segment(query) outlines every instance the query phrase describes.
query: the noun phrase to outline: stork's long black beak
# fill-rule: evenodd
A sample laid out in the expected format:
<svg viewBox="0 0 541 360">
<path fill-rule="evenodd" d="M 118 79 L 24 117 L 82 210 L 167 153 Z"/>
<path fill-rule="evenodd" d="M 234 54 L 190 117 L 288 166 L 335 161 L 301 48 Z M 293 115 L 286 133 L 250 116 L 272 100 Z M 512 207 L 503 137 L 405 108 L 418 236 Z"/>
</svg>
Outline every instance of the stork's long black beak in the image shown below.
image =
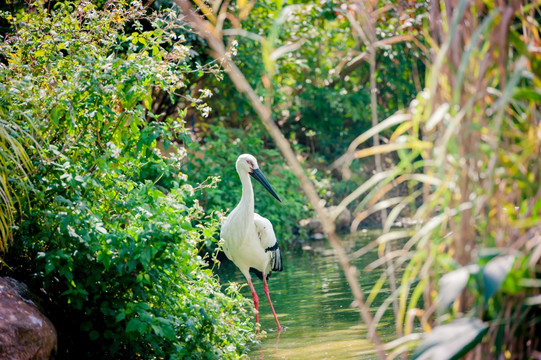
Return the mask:
<svg viewBox="0 0 541 360">
<path fill-rule="evenodd" d="M 281 200 L 271 186 L 263 174 L 259 169 L 255 169 L 248 173 L 252 176 L 252 177 L 262 184 L 269 193 L 280 202 L 281 202 Z"/>
</svg>

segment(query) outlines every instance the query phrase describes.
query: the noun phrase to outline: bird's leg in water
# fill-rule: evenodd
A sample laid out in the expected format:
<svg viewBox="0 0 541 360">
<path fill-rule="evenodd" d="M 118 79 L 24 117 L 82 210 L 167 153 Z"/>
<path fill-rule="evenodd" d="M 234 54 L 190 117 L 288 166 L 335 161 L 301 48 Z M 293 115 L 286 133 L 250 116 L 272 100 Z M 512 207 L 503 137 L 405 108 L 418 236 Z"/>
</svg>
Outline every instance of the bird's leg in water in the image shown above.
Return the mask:
<svg viewBox="0 0 541 360">
<path fill-rule="evenodd" d="M 256 312 L 256 323 L 259 324 L 259 312 L 258 308 L 259 304 L 259 300 L 256 292 L 252 282 L 250 278 L 248 278 L 248 282 L 252 293 L 253 299 L 254 304 Z"/>
<path fill-rule="evenodd" d="M 270 298 L 269 291 L 267 283 L 266 276 L 263 276 L 264 287 L 264 291 L 266 295 L 268 300 L 273 314 L 277 325 L 277 329 L 279 333 L 282 329 L 282 328 L 279 323 L 277 316 Z"/>
</svg>

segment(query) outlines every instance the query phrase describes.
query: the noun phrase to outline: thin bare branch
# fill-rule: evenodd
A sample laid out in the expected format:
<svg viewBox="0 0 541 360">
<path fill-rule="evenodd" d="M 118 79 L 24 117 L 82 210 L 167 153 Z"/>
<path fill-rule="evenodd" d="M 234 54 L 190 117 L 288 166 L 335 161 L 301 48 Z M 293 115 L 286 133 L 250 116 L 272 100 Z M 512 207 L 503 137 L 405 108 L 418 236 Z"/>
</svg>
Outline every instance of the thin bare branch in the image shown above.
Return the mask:
<svg viewBox="0 0 541 360">
<path fill-rule="evenodd" d="M 298 50 L 305 42 L 305 40 L 301 40 L 294 43 L 285 45 L 280 47 L 272 52 L 269 57 L 272 61 L 274 61 L 278 59 L 282 56 L 290 52 L 292 52 Z"/>
<path fill-rule="evenodd" d="M 222 34 L 228 36 L 241 36 L 258 42 L 262 42 L 264 39 L 263 37 L 257 34 L 241 29 L 232 28 L 230 29 L 226 29 L 222 31 Z"/>
</svg>

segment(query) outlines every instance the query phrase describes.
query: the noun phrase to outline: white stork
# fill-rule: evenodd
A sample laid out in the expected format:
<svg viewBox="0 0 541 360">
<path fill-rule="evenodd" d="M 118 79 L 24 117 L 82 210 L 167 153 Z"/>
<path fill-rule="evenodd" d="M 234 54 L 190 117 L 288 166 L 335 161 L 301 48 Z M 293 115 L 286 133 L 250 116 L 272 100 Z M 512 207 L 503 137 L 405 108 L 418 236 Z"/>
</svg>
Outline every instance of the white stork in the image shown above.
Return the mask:
<svg viewBox="0 0 541 360">
<path fill-rule="evenodd" d="M 282 260 L 280 251 L 272 225 L 270 221 L 254 212 L 254 194 L 250 177 L 251 176 L 263 185 L 267 191 L 279 201 L 282 202 L 265 177 L 259 169 L 257 161 L 253 155 L 244 154 L 239 156 L 236 162 L 236 168 L 242 184 L 242 196 L 240 202 L 230 214 L 222 227 L 220 236 L 224 241 L 223 249 L 228 258 L 238 267 L 246 278 L 251 290 L 256 311 L 256 322 L 259 323 L 259 300 L 251 280 L 250 271 L 254 272 L 264 282 L 264 291 L 267 297 L 277 325 L 278 331 L 282 330 L 270 298 L 267 281 L 273 271 L 282 271 Z"/>
</svg>

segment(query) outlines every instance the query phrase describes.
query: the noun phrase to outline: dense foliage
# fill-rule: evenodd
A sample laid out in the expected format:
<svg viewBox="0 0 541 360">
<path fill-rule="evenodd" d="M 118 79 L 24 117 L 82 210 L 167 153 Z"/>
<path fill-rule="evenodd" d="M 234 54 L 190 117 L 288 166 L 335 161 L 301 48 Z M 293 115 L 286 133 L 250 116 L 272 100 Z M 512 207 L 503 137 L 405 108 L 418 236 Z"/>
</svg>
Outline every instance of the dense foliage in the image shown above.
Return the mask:
<svg viewBox="0 0 541 360">
<path fill-rule="evenodd" d="M 310 157 L 308 165 L 314 165 L 321 161 L 323 166 L 339 157 L 348 145 L 358 134 L 371 126 L 369 83 L 369 63 L 361 57 L 367 46 L 358 45 L 357 34 L 352 29 L 346 16 L 349 10 L 347 4 L 340 1 L 324 1 L 298 5 L 289 5 L 273 2 L 262 1 L 253 4 L 253 8 L 233 5 L 228 9 L 230 21 L 224 24 L 226 34 L 236 34 L 235 30 L 240 27 L 251 36 L 226 36 L 226 43 L 237 42 L 235 60 L 254 89 L 262 98 L 269 97 L 273 110 L 273 117 L 289 140 L 300 145 L 300 149 Z M 377 67 L 379 100 L 378 112 L 385 117 L 408 105 L 416 93 L 415 81 L 423 82 L 412 69 L 424 71 L 423 56 L 418 48 L 408 42 L 395 45 L 382 45 L 382 51 L 378 51 L 378 63 Z M 246 99 L 234 89 L 227 79 L 222 84 L 216 84 L 216 97 L 211 104 L 218 112 L 212 121 L 235 128 L 262 127 L 254 118 L 254 113 Z M 406 33 L 410 36 L 419 35 L 419 29 L 426 12 L 426 3 L 421 2 L 400 11 L 398 7 L 381 14 L 376 23 L 378 37 L 385 39 Z M 220 102 L 221 98 L 234 99 L 235 106 Z"/>
<path fill-rule="evenodd" d="M 44 306 L 63 340 L 58 358 L 239 358 L 253 339 L 253 322 L 248 318 L 250 306 L 234 283 L 224 293 L 208 267 L 219 248 L 219 224 L 241 196 L 234 163 L 240 153 L 252 153 L 283 202 L 279 204 L 256 184 L 256 210 L 271 220 L 282 245 L 300 236 L 297 222 L 311 214 L 297 183 L 249 103 L 209 56 L 206 42 L 187 28 L 172 1 L 156 1 L 146 9 L 138 2 L 38 2 L 2 13 L 4 37 L 0 48 L 0 275 L 17 276 L 39 291 Z M 404 336 L 391 356 L 408 353 L 424 359 L 445 352 L 457 358 L 476 348 L 470 355 L 527 358 L 540 351 L 539 330 L 541 235 L 540 108 L 539 5 L 513 0 L 505 4 L 479 0 L 435 3 L 383 0 L 376 2 L 323 1 L 292 5 L 271 1 L 217 3 L 212 9 L 200 1 L 200 15 L 219 30 L 228 51 L 289 141 L 326 203 L 354 210 L 353 230 L 372 214 L 381 214 L 384 234 L 356 255 L 378 247 L 380 258 L 368 267 L 387 266 L 366 297 L 367 304 L 383 303 L 374 314 L 375 323 L 393 307 L 397 336 Z M 369 155 L 390 154 L 374 174 Z M 370 139 L 381 133 L 382 145 L 370 147 Z M 393 228 L 409 216 L 413 227 Z M 381 289 L 388 284 L 392 294 L 384 300 Z M 374 128 L 371 124 L 391 116 Z"/>
<path fill-rule="evenodd" d="M 49 11 L 37 2 L 29 11 L 3 14 L 11 23 L 14 31 L 5 38 L 0 49 L 7 64 L 0 67 L 2 129 L 24 144 L 33 168 L 25 173 L 13 163 L 10 167 L 10 186 L 21 195 L 13 244 L 4 259 L 7 265 L 0 271 L 25 281 L 44 298 L 43 305 L 58 329 L 61 341 L 58 358 L 144 358 L 209 359 L 238 358 L 252 339 L 252 327 L 247 310 L 251 308 L 233 285 L 224 294 L 199 251 L 205 242 L 212 242 L 220 221 L 219 214 L 209 216 L 194 198 L 194 192 L 205 188 L 188 182 L 183 162 L 187 152 L 180 149 L 167 159 L 156 148 L 158 140 L 166 149 L 173 140 L 189 138 L 183 122 L 184 110 L 160 121 L 151 111 L 153 89 L 160 87 L 164 92 L 181 94 L 189 84 L 183 81 L 184 74 L 207 69 L 188 67 L 189 49 L 174 35 L 178 28 L 175 13 L 148 15 L 139 2 L 113 4 L 100 10 L 89 2 L 58 3 Z M 204 94 L 190 100 L 194 107 L 205 112 Z"/>
<path fill-rule="evenodd" d="M 395 151 L 399 161 L 386 171 L 375 175 L 368 182 L 358 209 L 361 219 L 378 210 L 390 208 L 383 235 L 368 247 L 378 247 L 387 269 L 370 293 L 369 302 L 375 298 L 384 282 L 394 282 L 388 271 L 399 268 L 404 269 L 395 284 L 395 290 L 376 314 L 376 321 L 390 305 L 394 305 L 397 333 L 414 338 L 418 329 L 426 333 L 412 358 L 439 358 L 443 353 L 448 358 L 459 358 L 470 352 L 470 358 L 504 358 L 520 359 L 532 357 L 541 347 L 538 336 L 541 326 L 539 319 L 541 246 L 541 178 L 539 155 L 541 145 L 539 95 L 540 78 L 539 59 L 529 44 L 536 41 L 539 23 L 527 14 L 539 13 L 540 9 L 517 0 L 506 5 L 480 1 L 462 1 L 445 9 L 435 5 L 430 25 L 434 53 L 432 65 L 427 73 L 427 88 L 419 94 L 408 112 L 387 119 L 375 129 L 395 128 L 388 145 L 359 151 L 354 156 L 360 157 L 379 152 Z M 391 230 L 393 222 L 411 212 L 414 222 L 412 228 Z M 410 191 L 406 195 L 391 197 L 389 189 L 406 182 Z M 395 350 L 396 355 L 409 349 L 404 346 Z"/>
<path fill-rule="evenodd" d="M 354 136 L 370 127 L 371 117 L 366 108 L 370 105 L 369 86 L 369 66 L 366 60 L 354 60 L 366 50 L 366 46 L 358 47 L 355 33 L 351 29 L 341 2 L 285 6 L 274 2 L 260 1 L 251 5 L 231 4 L 220 9 L 223 14 L 228 13 L 224 26 L 225 40 L 234 59 L 256 92 L 272 106 L 274 118 L 297 152 L 327 205 L 337 205 L 339 198 L 345 196 L 367 178 L 365 173 L 355 172 L 350 180 L 334 181 L 327 165 L 340 156 Z M 193 130 L 204 147 L 194 149 L 200 156 L 190 164 L 190 175 L 199 182 L 210 176 L 222 174 L 219 190 L 205 195 L 200 202 L 213 209 L 232 209 L 240 197 L 240 188 L 233 164 L 239 153 L 249 152 L 263 159 L 263 170 L 280 178 L 272 182 L 285 203 L 277 207 L 272 198 L 262 195 L 256 202 L 256 209 L 273 222 L 279 239 L 287 243 L 305 234 L 298 234 L 298 221 L 311 215 L 311 210 L 303 198 L 296 180 L 276 151 L 271 150 L 270 138 L 245 97 L 235 89 L 228 77 L 219 81 L 214 77 L 205 76 L 197 79 L 199 85 L 212 89 L 213 97 L 207 100 L 214 110 L 209 117 L 191 115 Z M 378 79 L 385 79 L 378 82 L 380 116 L 387 116 L 409 103 L 423 80 L 418 78 L 418 72 L 424 70 L 424 56 L 417 47 L 408 42 L 394 45 L 384 45 L 378 56 Z M 382 40 L 407 33 L 411 36 L 417 36 L 426 11 L 426 4 L 420 3 L 400 11 L 392 9 L 377 20 L 377 30 Z M 208 50 L 196 38 L 189 41 L 204 60 Z M 272 65 L 265 62 L 267 57 L 273 57 Z"/>
</svg>

